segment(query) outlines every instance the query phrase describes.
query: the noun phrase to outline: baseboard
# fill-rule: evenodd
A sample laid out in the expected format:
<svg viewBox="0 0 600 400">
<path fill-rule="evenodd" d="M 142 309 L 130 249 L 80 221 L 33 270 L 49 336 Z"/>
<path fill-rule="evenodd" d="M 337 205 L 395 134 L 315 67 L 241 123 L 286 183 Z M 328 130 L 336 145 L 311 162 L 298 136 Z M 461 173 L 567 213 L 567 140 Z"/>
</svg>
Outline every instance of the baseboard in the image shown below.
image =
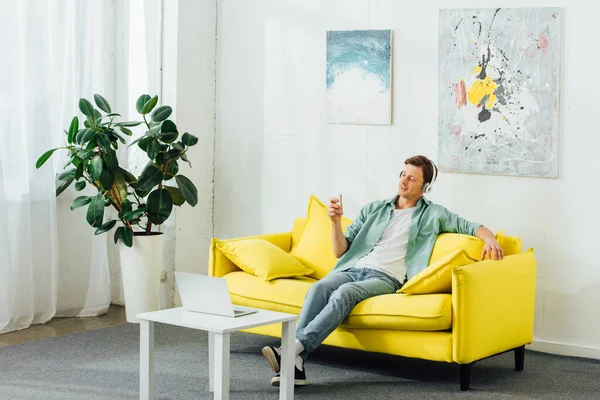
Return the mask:
<svg viewBox="0 0 600 400">
<path fill-rule="evenodd" d="M 561 355 L 587 358 L 600 359 L 600 347 L 596 347 L 582 346 L 564 343 L 541 340 L 536 340 L 534 339 L 532 343 L 525 347 L 530 350 L 554 354 Z"/>
</svg>

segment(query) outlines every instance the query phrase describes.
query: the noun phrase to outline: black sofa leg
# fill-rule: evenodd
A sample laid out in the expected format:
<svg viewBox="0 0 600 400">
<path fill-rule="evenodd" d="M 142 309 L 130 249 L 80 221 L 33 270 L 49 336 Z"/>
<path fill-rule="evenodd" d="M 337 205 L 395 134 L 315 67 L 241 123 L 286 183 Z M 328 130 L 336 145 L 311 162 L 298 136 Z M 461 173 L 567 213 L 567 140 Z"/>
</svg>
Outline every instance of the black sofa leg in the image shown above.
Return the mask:
<svg viewBox="0 0 600 400">
<path fill-rule="evenodd" d="M 523 371 L 524 367 L 525 346 L 524 345 L 514 349 L 515 355 L 515 370 L 518 371 Z"/>
<path fill-rule="evenodd" d="M 469 390 L 470 385 L 470 381 L 471 365 L 473 364 L 460 364 L 460 389 L 461 391 L 465 391 Z"/>
</svg>

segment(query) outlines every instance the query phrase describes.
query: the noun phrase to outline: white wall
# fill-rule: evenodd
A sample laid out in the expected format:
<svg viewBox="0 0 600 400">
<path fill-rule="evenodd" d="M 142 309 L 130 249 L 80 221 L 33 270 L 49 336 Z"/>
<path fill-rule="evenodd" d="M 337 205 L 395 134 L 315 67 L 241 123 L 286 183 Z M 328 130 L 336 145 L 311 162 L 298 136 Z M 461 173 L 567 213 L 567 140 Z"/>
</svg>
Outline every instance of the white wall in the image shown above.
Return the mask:
<svg viewBox="0 0 600 400">
<path fill-rule="evenodd" d="M 335 1 L 223 0 L 218 2 L 217 115 L 215 198 L 215 235 L 220 238 L 290 230 L 294 218 L 305 214 L 309 194 L 313 193 L 323 199 L 342 191 L 347 215 L 352 219 L 364 203 L 395 194 L 398 174 L 406 157 L 421 153 L 437 159 L 438 8 L 480 8 L 481 2 L 463 0 L 418 2 L 339 0 Z M 597 104 L 592 68 L 600 62 L 593 29 L 600 7 L 595 1 L 573 0 L 563 11 L 563 35 L 558 179 L 545 179 L 442 173 L 430 198 L 469 219 L 523 238 L 524 248 L 534 247 L 538 265 L 538 282 L 535 321 L 535 349 L 600 358 L 600 313 L 595 309 L 600 302 L 600 264 L 594 251 L 599 239 L 596 227 L 600 211 L 593 203 L 600 193 L 594 179 L 600 166 L 600 141 L 593 107 Z M 387 127 L 324 124 L 325 82 L 325 31 L 343 29 L 390 29 L 394 30 L 393 105 L 394 125 Z M 493 6 L 523 6 L 523 2 L 498 0 Z M 553 6 L 544 0 L 531 0 L 526 6 Z"/>
<path fill-rule="evenodd" d="M 180 173 L 188 177 L 198 189 L 198 204 L 193 208 L 187 204 L 177 211 L 175 258 L 175 271 L 207 274 L 210 239 L 213 235 L 213 192 L 215 89 L 215 55 L 217 14 L 216 1 L 180 0 L 178 5 L 177 40 L 177 61 L 176 66 L 177 78 L 177 125 L 182 132 L 188 131 L 199 138 L 198 143 L 187 152 L 192 168 L 180 162 Z M 170 304 L 180 304 L 173 280 L 173 275 L 169 274 L 168 279 Z"/>
</svg>

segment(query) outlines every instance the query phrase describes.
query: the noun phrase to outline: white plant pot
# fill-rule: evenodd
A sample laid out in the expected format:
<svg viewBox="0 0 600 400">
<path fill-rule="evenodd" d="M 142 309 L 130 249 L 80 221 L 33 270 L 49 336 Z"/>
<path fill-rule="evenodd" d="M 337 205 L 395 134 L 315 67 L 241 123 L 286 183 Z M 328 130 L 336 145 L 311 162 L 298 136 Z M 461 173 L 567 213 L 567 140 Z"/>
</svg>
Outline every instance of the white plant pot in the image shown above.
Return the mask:
<svg viewBox="0 0 600 400">
<path fill-rule="evenodd" d="M 126 320 L 131 323 L 140 323 L 136 314 L 159 310 L 160 281 L 163 259 L 163 237 L 162 232 L 150 235 L 134 235 L 132 248 L 128 247 L 119 242 L 121 271 L 126 311 Z"/>
</svg>

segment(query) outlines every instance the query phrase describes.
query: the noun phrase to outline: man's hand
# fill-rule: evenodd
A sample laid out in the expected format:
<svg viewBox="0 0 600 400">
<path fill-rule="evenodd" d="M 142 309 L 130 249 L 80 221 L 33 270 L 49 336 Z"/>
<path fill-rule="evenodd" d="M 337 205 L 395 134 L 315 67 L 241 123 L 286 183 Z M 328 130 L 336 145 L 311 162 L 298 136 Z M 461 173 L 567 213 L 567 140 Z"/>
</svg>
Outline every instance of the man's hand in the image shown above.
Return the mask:
<svg viewBox="0 0 600 400">
<path fill-rule="evenodd" d="M 498 260 L 502 260 L 504 256 L 503 250 L 495 238 L 489 238 L 485 243 L 482 253 L 482 260 L 485 260 L 486 255 L 491 259 Z"/>
<path fill-rule="evenodd" d="M 328 215 L 332 223 L 336 223 L 340 221 L 343 214 L 343 209 L 342 196 L 341 193 L 339 199 L 335 198 L 330 198 L 330 202 L 328 210 Z"/>
</svg>

